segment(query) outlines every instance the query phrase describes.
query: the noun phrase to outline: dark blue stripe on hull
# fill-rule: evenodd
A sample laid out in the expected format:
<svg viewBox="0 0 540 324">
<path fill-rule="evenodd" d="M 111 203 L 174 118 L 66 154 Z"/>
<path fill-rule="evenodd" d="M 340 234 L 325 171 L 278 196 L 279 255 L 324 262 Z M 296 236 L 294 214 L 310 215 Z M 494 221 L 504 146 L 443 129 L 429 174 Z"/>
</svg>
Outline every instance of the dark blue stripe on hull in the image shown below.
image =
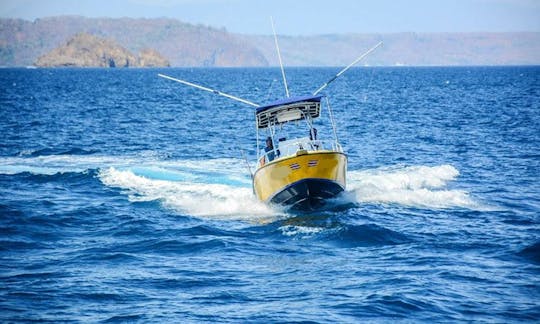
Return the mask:
<svg viewBox="0 0 540 324">
<path fill-rule="evenodd" d="M 336 182 L 324 179 L 303 179 L 288 186 L 270 199 L 270 203 L 285 205 L 290 205 L 292 209 L 303 210 L 312 210 L 321 207 L 326 199 L 333 198 L 344 190 L 344 188 Z"/>
</svg>

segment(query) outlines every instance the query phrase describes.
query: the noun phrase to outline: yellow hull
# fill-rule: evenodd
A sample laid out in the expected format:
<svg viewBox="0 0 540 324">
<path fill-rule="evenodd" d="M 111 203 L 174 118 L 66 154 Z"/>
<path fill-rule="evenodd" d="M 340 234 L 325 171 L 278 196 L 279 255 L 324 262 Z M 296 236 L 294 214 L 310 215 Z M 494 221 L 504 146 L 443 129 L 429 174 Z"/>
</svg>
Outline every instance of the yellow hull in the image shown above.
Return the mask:
<svg viewBox="0 0 540 324">
<path fill-rule="evenodd" d="M 254 174 L 253 183 L 255 194 L 261 201 L 287 205 L 294 205 L 306 202 L 319 201 L 333 197 L 345 189 L 346 183 L 347 159 L 344 153 L 333 151 L 318 151 L 312 152 L 300 151 L 295 155 L 277 159 L 258 168 Z"/>
</svg>

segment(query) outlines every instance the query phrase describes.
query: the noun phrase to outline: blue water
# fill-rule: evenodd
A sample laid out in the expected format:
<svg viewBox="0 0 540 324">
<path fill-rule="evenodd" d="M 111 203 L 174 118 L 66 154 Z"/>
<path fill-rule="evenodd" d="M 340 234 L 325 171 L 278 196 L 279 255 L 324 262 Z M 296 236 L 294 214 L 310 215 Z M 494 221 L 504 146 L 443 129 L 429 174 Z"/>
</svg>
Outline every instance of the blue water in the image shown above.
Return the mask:
<svg viewBox="0 0 540 324">
<path fill-rule="evenodd" d="M 263 322 L 310 321 L 316 322 L 405 321 L 443 322 L 472 321 L 503 322 L 540 321 L 540 67 L 466 67 L 460 68 L 354 68 L 327 88 L 338 126 L 337 133 L 350 159 L 346 193 L 316 213 L 296 214 L 255 201 L 242 149 L 253 167 L 256 153 L 253 108 L 157 77 L 158 71 L 199 83 L 260 103 L 283 95 L 278 69 L 169 69 L 165 70 L 47 69 L 0 69 L 0 322 L 20 321 Z M 287 68 L 291 93 L 299 95 L 311 93 L 339 69 Z"/>
</svg>

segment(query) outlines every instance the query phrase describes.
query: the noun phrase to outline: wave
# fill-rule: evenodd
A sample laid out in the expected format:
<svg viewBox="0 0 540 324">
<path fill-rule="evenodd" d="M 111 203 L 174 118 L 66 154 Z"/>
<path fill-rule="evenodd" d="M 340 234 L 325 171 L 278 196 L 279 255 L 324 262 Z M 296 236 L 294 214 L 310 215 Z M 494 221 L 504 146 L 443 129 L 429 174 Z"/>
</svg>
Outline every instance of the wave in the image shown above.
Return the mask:
<svg viewBox="0 0 540 324">
<path fill-rule="evenodd" d="M 441 165 L 439 166 L 397 166 L 358 171 L 350 171 L 348 175 L 348 181 L 349 188 L 345 195 L 346 199 L 358 203 L 377 203 L 394 204 L 422 208 L 463 208 L 476 210 L 488 208 L 473 199 L 467 191 L 458 189 L 448 189 L 448 184 L 459 176 L 459 171 L 451 165 Z"/>
<path fill-rule="evenodd" d="M 0 174 L 11 175 L 22 173 L 29 173 L 37 175 L 53 175 L 59 173 L 81 173 L 90 170 L 94 170 L 104 166 L 129 165 L 137 162 L 137 157 L 120 157 L 92 155 L 67 155 L 61 154 L 59 155 L 45 155 L 26 157 L 0 157 Z"/>
<path fill-rule="evenodd" d="M 305 224 L 300 224 L 296 225 L 289 222 L 284 222 L 284 224 L 278 228 L 282 234 L 286 236 L 307 239 L 314 237 L 323 238 L 324 241 L 339 247 L 347 247 L 374 246 L 395 245 L 409 243 L 412 241 L 405 235 L 374 224 L 350 225 L 342 224 L 338 224 L 329 227 Z"/>
<path fill-rule="evenodd" d="M 43 149 L 31 150 L 24 150 L 19 152 L 17 156 L 26 157 L 52 156 L 55 155 L 85 155 L 96 154 L 100 152 L 97 150 L 88 150 L 80 148 L 70 148 L 66 149 L 62 148 L 41 148 Z"/>
<path fill-rule="evenodd" d="M 252 193 L 251 181 L 244 167 L 243 161 L 236 159 L 190 160 L 175 161 L 171 160 L 161 160 L 159 156 L 148 154 L 133 156 L 66 155 L 55 155 L 20 157 L 0 157 L 0 174 L 11 175 L 26 173 L 51 176 L 82 173 L 91 176 L 96 176 L 104 185 L 121 189 L 131 202 L 159 201 L 166 207 L 191 216 L 203 216 L 227 219 L 241 219 L 262 221 L 266 218 L 274 219 L 283 213 L 278 209 L 272 208 L 258 201 Z"/>
<path fill-rule="evenodd" d="M 538 264 L 540 264 L 540 241 L 539 241 L 524 248 L 516 254 L 530 260 L 532 262 Z"/>
<path fill-rule="evenodd" d="M 193 216 L 220 217 L 226 219 L 247 219 L 259 221 L 273 221 L 284 215 L 283 210 L 268 206 L 258 201 L 253 194 L 250 180 L 243 161 L 238 159 L 188 160 L 164 160 L 155 154 L 144 154 L 127 156 L 75 155 L 60 155 L 0 157 L 0 174 L 12 175 L 26 172 L 41 175 L 51 175 L 71 173 L 85 173 L 89 176 L 96 176 L 104 185 L 120 189 L 133 202 L 158 201 L 168 208 Z M 467 191 L 458 189 L 448 189 L 449 184 L 459 176 L 459 171 L 451 165 L 437 166 L 401 166 L 383 167 L 375 169 L 348 171 L 348 190 L 336 201 L 336 205 L 353 207 L 359 204 L 370 203 L 395 204 L 419 208 L 463 208 L 478 210 L 488 208 L 473 199 Z"/>
<path fill-rule="evenodd" d="M 165 180 L 160 177 L 156 178 L 149 178 L 147 173 L 140 175 L 136 174 L 134 170 L 119 170 L 115 168 L 108 168 L 100 171 L 99 178 L 105 185 L 120 188 L 128 197 L 131 202 L 138 202 L 159 200 L 164 206 L 192 216 L 199 216 L 214 217 L 224 219 L 241 219 L 250 220 L 267 218 L 276 215 L 276 210 L 258 201 L 253 194 L 251 186 L 241 185 L 241 181 L 232 179 L 229 184 L 204 182 L 194 179 L 179 181 Z M 222 179 L 217 180 L 222 183 L 226 176 L 222 175 Z M 206 180 L 212 181 L 210 178 Z"/>
</svg>

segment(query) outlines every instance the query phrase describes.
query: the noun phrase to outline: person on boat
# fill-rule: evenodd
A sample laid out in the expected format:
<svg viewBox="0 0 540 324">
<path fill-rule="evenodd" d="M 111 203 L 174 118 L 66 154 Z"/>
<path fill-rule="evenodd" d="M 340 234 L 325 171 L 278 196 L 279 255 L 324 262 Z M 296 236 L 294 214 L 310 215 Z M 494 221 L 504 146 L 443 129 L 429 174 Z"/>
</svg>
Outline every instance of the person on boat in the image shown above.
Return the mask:
<svg viewBox="0 0 540 324">
<path fill-rule="evenodd" d="M 320 146 L 320 142 L 318 141 L 317 140 L 317 129 L 313 127 L 313 128 L 310 129 L 310 134 L 309 136 L 311 143 L 310 143 L 313 150 L 319 150 Z"/>
<path fill-rule="evenodd" d="M 317 129 L 313 127 L 313 128 L 310 129 L 310 140 L 315 141 L 313 140 L 317 140 Z"/>
<path fill-rule="evenodd" d="M 269 135 L 266 140 L 266 145 L 265 150 L 268 161 L 269 162 L 273 161 L 275 158 L 276 154 L 274 150 L 272 138 Z"/>
</svg>

